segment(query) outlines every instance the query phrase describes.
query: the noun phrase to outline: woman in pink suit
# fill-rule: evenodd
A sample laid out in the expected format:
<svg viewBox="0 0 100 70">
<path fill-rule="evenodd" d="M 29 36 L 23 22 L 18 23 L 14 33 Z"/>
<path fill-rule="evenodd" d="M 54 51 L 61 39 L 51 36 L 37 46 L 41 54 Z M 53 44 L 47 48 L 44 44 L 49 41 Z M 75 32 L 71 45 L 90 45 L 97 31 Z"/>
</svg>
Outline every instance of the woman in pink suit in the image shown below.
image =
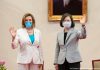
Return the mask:
<svg viewBox="0 0 100 70">
<path fill-rule="evenodd" d="M 43 64 L 42 50 L 41 47 L 41 33 L 37 28 L 36 30 L 35 24 L 35 20 L 32 14 L 28 13 L 27 13 L 23 16 L 22 21 L 22 28 L 16 30 L 12 27 L 8 30 L 10 31 L 12 38 L 12 48 L 14 49 L 18 47 L 18 46 L 20 47 L 18 53 L 17 60 L 18 66 L 18 70 L 39 70 L 39 66 L 42 64 Z"/>
</svg>

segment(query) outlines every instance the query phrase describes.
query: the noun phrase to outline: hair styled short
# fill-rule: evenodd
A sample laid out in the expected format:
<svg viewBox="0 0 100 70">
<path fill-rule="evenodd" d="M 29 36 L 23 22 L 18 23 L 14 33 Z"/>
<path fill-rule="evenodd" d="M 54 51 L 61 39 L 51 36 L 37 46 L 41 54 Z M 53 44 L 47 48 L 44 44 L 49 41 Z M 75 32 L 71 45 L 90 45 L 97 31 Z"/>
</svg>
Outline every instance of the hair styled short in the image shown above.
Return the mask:
<svg viewBox="0 0 100 70">
<path fill-rule="evenodd" d="M 34 17 L 31 13 L 27 13 L 23 16 L 22 21 L 22 28 L 25 28 L 25 18 L 29 16 L 32 18 L 32 28 L 35 27 L 35 21 Z"/>
<path fill-rule="evenodd" d="M 71 14 L 67 13 L 66 13 L 62 15 L 60 22 L 60 26 L 63 27 L 64 27 L 63 24 L 64 19 L 69 16 L 71 20 L 72 24 L 71 23 L 71 28 L 74 28 L 75 27 L 75 23 L 74 22 Z"/>
</svg>

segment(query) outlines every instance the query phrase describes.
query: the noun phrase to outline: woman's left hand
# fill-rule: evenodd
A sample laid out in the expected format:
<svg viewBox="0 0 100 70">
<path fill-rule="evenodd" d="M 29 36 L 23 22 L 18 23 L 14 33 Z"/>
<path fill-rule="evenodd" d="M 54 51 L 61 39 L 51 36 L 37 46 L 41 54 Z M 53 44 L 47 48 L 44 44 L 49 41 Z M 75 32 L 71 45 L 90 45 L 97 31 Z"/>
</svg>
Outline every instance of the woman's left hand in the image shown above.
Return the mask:
<svg viewBox="0 0 100 70">
<path fill-rule="evenodd" d="M 80 20 L 80 23 L 83 25 L 85 25 L 86 21 L 86 15 L 84 14 Z"/>
</svg>

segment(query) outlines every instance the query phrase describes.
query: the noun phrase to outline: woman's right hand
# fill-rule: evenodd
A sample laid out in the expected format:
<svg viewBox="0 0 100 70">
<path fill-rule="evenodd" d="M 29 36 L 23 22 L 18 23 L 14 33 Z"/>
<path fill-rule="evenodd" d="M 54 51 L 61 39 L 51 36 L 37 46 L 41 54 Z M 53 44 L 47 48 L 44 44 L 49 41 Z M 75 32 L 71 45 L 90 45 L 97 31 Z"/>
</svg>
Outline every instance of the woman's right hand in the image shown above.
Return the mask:
<svg viewBox="0 0 100 70">
<path fill-rule="evenodd" d="M 15 38 L 16 34 L 16 29 L 14 27 L 10 27 L 9 30 L 10 33 L 13 38 Z"/>
<path fill-rule="evenodd" d="M 58 70 L 58 64 L 55 64 L 55 69 Z"/>
</svg>

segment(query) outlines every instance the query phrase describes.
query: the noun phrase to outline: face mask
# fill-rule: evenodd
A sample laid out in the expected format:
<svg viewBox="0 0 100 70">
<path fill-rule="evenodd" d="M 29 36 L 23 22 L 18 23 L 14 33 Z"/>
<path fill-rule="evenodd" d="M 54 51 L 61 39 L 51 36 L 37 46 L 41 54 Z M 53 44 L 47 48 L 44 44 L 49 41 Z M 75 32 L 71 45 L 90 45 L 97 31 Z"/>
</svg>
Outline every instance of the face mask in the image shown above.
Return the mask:
<svg viewBox="0 0 100 70">
<path fill-rule="evenodd" d="M 70 28 L 71 26 L 71 21 L 65 21 L 64 23 L 63 21 L 63 26 L 66 28 Z"/>
<path fill-rule="evenodd" d="M 26 28 L 28 28 L 32 27 L 32 22 L 28 21 L 26 21 L 25 24 Z"/>
</svg>

